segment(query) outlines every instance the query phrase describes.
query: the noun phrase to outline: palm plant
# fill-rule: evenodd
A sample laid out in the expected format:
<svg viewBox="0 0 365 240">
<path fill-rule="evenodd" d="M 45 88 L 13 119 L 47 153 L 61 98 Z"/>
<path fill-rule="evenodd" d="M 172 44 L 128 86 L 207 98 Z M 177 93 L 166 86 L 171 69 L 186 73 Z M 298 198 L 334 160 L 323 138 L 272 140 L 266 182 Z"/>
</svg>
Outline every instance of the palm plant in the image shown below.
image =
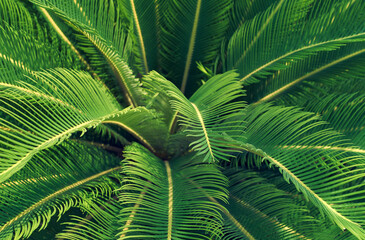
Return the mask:
<svg viewBox="0 0 365 240">
<path fill-rule="evenodd" d="M 0 0 L 0 239 L 286 239 L 365 239 L 365 1 L 358 0 L 30 0 Z"/>
</svg>

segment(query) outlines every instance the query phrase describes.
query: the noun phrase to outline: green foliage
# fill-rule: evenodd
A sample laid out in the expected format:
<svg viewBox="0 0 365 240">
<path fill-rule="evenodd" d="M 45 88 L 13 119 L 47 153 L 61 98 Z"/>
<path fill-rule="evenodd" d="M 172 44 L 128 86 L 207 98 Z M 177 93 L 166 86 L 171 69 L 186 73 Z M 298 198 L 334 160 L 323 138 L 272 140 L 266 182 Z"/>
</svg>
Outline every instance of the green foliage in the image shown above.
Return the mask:
<svg viewBox="0 0 365 240">
<path fill-rule="evenodd" d="M 183 1 L 145 0 L 0 0 L 0 239 L 72 239 L 76 240 L 133 239 L 264 239 L 365 239 L 365 24 L 365 1 L 357 0 L 190 0 Z"/>
</svg>

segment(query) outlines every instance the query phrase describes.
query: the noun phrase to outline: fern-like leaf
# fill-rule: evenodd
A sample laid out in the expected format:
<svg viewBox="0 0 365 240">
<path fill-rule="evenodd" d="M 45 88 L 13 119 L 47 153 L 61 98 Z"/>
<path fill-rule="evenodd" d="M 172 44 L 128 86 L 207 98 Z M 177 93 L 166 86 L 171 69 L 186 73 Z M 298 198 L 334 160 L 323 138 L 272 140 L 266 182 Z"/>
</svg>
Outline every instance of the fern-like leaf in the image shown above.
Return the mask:
<svg viewBox="0 0 365 240">
<path fill-rule="evenodd" d="M 245 119 L 249 127 L 246 129 L 247 143 L 244 148 L 249 152 L 257 156 L 255 163 L 259 165 L 265 161 L 271 166 L 277 167 L 288 182 L 292 182 L 300 192 L 324 214 L 341 228 L 345 228 L 360 239 L 365 239 L 364 220 L 363 216 L 359 210 L 364 208 L 364 183 L 360 181 L 364 176 L 364 155 L 357 153 L 356 148 L 353 147 L 336 132 L 330 129 L 315 129 L 325 123 L 319 121 L 313 115 L 294 108 L 272 107 L 265 105 L 261 105 L 254 108 L 248 108 Z"/>
<path fill-rule="evenodd" d="M 345 0 L 334 3 L 326 1 L 306 1 L 298 0 L 284 1 L 282 0 L 264 12 L 258 15 L 253 19 L 244 23 L 237 31 L 231 39 L 228 46 L 227 57 L 227 69 L 237 68 L 241 76 L 241 81 L 245 84 L 250 84 L 258 81 L 275 71 L 283 69 L 287 67 L 286 63 L 295 60 L 302 59 L 317 52 L 334 50 L 347 43 L 364 40 L 365 33 L 364 14 L 365 5 L 363 1 L 353 2 Z M 270 49 L 268 52 L 263 49 Z M 348 26 L 354 26 L 349 29 Z M 310 8 L 311 4 L 315 5 Z"/>
<path fill-rule="evenodd" d="M 168 90 L 168 94 L 172 97 L 171 104 L 172 108 L 177 112 L 180 123 L 184 128 L 183 131 L 194 140 L 190 144 L 195 151 L 204 156 L 204 160 L 211 162 L 218 160 L 227 160 L 231 155 L 230 153 L 236 144 L 236 139 L 241 135 L 242 121 L 233 121 L 232 118 L 238 114 L 241 109 L 246 105 L 243 102 L 234 100 L 244 95 L 244 91 L 242 90 L 237 78 L 237 74 L 233 72 L 226 72 L 226 73 L 212 77 L 188 100 L 176 87 L 171 84 L 166 84 Z"/>
<path fill-rule="evenodd" d="M 60 218 L 70 207 L 77 206 L 84 201 L 99 195 L 109 196 L 116 187 L 116 183 L 106 177 L 111 176 L 120 179 L 118 175 L 120 168 L 118 159 L 107 153 L 98 149 L 87 147 L 83 145 L 74 143 L 64 143 L 50 150 L 46 150 L 36 154 L 33 162 L 21 171 L 14 175 L 7 181 L 0 184 L 0 192 L 1 196 L 0 203 L 0 239 L 21 239 L 24 237 L 29 237 L 32 232 L 37 229 L 44 229 L 50 221 L 51 217 L 56 215 Z"/>
<path fill-rule="evenodd" d="M 192 160 L 190 155 L 168 161 L 162 161 L 142 147 L 136 144 L 126 147 L 125 155 L 125 160 L 122 161 L 123 168 L 123 172 L 126 176 L 123 181 L 123 185 L 120 190 L 119 197 L 123 208 L 119 216 L 121 225 L 119 239 L 138 239 L 142 238 L 177 239 L 209 239 L 209 235 L 216 233 L 211 231 L 220 226 L 222 220 L 219 211 L 218 204 L 208 200 L 202 192 L 203 190 L 211 197 L 225 201 L 226 195 L 225 187 L 226 183 L 226 179 L 215 166 L 211 164 L 203 163 L 201 158 L 196 158 Z M 207 235 L 203 235 L 205 231 Z"/>
<path fill-rule="evenodd" d="M 192 89 L 186 89 L 187 84 L 189 79 L 196 77 L 198 72 L 196 68 L 195 63 L 199 61 L 206 65 L 211 65 L 215 59 L 224 36 L 225 31 L 228 26 L 228 11 L 230 7 L 230 1 L 224 0 L 212 0 L 211 1 L 197 0 L 177 1 L 166 1 L 161 11 L 164 11 L 164 27 L 161 36 L 161 42 L 163 45 L 161 56 L 161 66 L 166 72 L 170 73 L 168 77 L 177 85 L 181 86 L 181 91 L 189 90 L 188 96 L 193 93 Z"/>
<path fill-rule="evenodd" d="M 83 41 L 86 41 L 86 46 L 93 46 L 92 51 L 97 51 L 104 57 L 103 61 L 106 61 L 114 74 L 116 80 L 122 89 L 128 103 L 133 106 L 139 106 L 139 97 L 144 94 L 140 92 L 139 82 L 134 76 L 132 71 L 126 63 L 128 56 L 125 56 L 125 46 L 127 39 L 127 34 L 124 27 L 125 25 L 118 9 L 113 0 L 95 0 L 91 1 L 85 0 L 69 1 L 65 2 L 62 0 L 32 0 L 32 2 L 41 7 L 52 11 L 62 18 L 81 34 Z"/>
</svg>

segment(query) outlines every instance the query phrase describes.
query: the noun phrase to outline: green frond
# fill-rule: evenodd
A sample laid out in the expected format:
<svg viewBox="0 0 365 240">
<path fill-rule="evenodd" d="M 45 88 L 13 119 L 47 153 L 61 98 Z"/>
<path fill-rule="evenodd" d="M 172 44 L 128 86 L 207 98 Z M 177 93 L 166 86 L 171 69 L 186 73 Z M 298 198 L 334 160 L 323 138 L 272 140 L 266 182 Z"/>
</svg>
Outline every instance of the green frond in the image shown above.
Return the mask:
<svg viewBox="0 0 365 240">
<path fill-rule="evenodd" d="M 226 160 L 233 155 L 230 154 L 232 147 L 237 146 L 236 139 L 242 132 L 242 121 L 235 121 L 231 119 L 238 114 L 245 105 L 242 101 L 234 101 L 245 95 L 237 78 L 238 74 L 231 71 L 223 74 L 217 75 L 208 80 L 203 86 L 198 89 L 192 97 L 188 100 L 176 87 L 171 84 L 167 86 L 168 94 L 172 97 L 171 104 L 172 108 L 177 112 L 178 120 L 187 136 L 192 138 L 190 145 L 200 155 L 204 155 L 204 161 L 212 162 L 218 160 Z"/>
<path fill-rule="evenodd" d="M 4 22 L 10 24 L 14 27 L 23 31 L 29 34 L 33 34 L 34 32 L 34 20 L 22 1 L 18 0 L 0 0 L 0 26 L 3 26 Z"/>
<path fill-rule="evenodd" d="M 365 60 L 365 42 L 349 44 L 337 50 L 328 52 L 322 52 L 316 55 L 311 56 L 301 61 L 289 63 L 287 68 L 276 73 L 271 77 L 266 80 L 248 87 L 251 94 L 249 101 L 254 101 L 258 104 L 263 102 L 272 101 L 290 101 L 291 98 L 303 97 L 307 94 L 312 99 L 316 92 L 321 93 L 326 86 L 338 86 L 339 82 L 344 82 L 350 79 L 358 79 L 363 77 L 365 73 L 365 69 L 363 63 Z"/>
<path fill-rule="evenodd" d="M 361 212 L 364 208 L 364 184 L 362 180 L 364 176 L 364 155 L 357 153 L 355 148 L 342 138 L 340 134 L 330 129 L 320 129 L 324 122 L 318 121 L 318 117 L 314 117 L 313 114 L 307 113 L 294 108 L 274 107 L 267 105 L 260 105 L 255 108 L 249 108 L 246 113 L 245 120 L 248 126 L 246 130 L 247 144 L 242 148 L 256 156 L 256 162 L 259 166 L 262 162 L 266 162 L 271 166 L 277 167 L 287 181 L 293 183 L 299 191 L 325 215 L 338 226 L 349 231 L 360 239 L 365 239 L 365 232 L 363 228 L 365 221 Z"/>
<path fill-rule="evenodd" d="M 229 13 L 229 27 L 226 35 L 229 39 L 238 28 L 245 22 L 253 18 L 258 14 L 266 10 L 270 5 L 274 4 L 276 0 L 233 0 L 233 5 Z"/>
<path fill-rule="evenodd" d="M 320 99 L 313 99 L 309 102 L 303 103 L 303 106 L 306 111 L 310 111 L 316 113 L 320 115 L 322 119 L 328 122 L 330 127 L 344 135 L 345 138 L 350 140 L 353 144 L 360 147 L 359 152 L 365 154 L 365 94 L 350 94 L 336 95 L 332 94 L 327 96 Z"/>
<path fill-rule="evenodd" d="M 189 0 L 185 1 L 168 1 L 164 4 L 163 13 L 164 26 L 161 35 L 161 66 L 164 71 L 169 73 L 168 78 L 178 86 L 180 86 L 183 93 L 187 90 L 190 96 L 196 88 L 191 80 L 196 80 L 199 72 L 196 67 L 195 63 L 199 61 L 208 66 L 212 64 L 217 55 L 227 27 L 228 27 L 228 11 L 231 5 L 230 1 L 226 0 L 213 0 L 209 1 L 197 0 Z M 192 86 L 186 89 L 188 81 Z"/>
<path fill-rule="evenodd" d="M 103 120 L 103 123 L 112 124 L 118 125 L 131 134 L 150 150 L 155 153 L 162 152 L 166 148 L 168 133 L 168 129 L 166 125 L 160 120 L 155 112 L 144 107 L 138 107 L 133 109 L 128 109 L 114 116 L 107 119 Z"/>
<path fill-rule="evenodd" d="M 7 181 L 0 184 L 0 192 L 1 196 L 0 203 L 0 238 L 5 240 L 8 239 L 21 239 L 29 237 L 31 233 L 37 229 L 43 230 L 50 221 L 51 217 L 56 215 L 59 219 L 70 207 L 76 206 L 89 199 L 101 195 L 107 196 L 112 194 L 112 192 L 116 187 L 116 183 L 109 179 L 108 176 L 113 176 L 113 178 L 120 179 L 120 171 L 119 160 L 105 152 L 79 144 L 70 143 L 64 143 L 50 150 L 46 150 L 38 153 L 34 156 L 34 160 L 21 171 L 14 175 Z"/>
<path fill-rule="evenodd" d="M 321 232 L 319 232 L 316 234 L 314 239 L 327 239 L 346 240 L 356 240 L 359 239 L 350 233 L 352 232 L 344 231 L 342 230 L 337 227 L 333 226 Z"/>
<path fill-rule="evenodd" d="M 95 128 L 96 135 L 97 135 L 100 137 L 105 137 L 109 143 L 110 142 L 119 143 L 123 145 L 127 145 L 131 143 L 126 139 L 127 138 L 110 126 L 109 126 L 106 124 L 101 124 Z"/>
<path fill-rule="evenodd" d="M 161 75 L 155 71 L 151 71 L 151 72 L 143 77 L 142 82 L 143 82 L 142 87 L 146 93 L 144 106 L 145 104 L 146 108 L 155 109 L 159 113 L 160 113 L 162 118 L 167 125 L 171 122 L 174 116 L 174 112 L 171 106 L 170 101 L 172 100 L 171 96 L 167 93 L 165 85 L 170 85 L 172 86 L 170 82 L 165 78 Z"/>
<path fill-rule="evenodd" d="M 83 210 L 88 213 L 91 219 L 84 218 L 77 216 L 73 216 L 71 219 L 72 222 L 63 223 L 68 227 L 60 233 L 56 235 L 57 239 L 61 239 L 84 240 L 88 239 L 92 240 L 96 239 L 111 240 L 115 240 L 118 233 L 119 224 L 118 221 L 118 215 L 122 208 L 118 201 L 112 198 L 98 198 L 94 200 L 87 203 Z"/>
<path fill-rule="evenodd" d="M 232 215 L 236 217 L 243 226 L 256 239 L 311 239 L 316 232 L 320 230 L 315 218 L 310 215 L 309 209 L 305 206 L 298 204 L 299 201 L 290 194 L 278 188 L 272 183 L 273 174 L 265 177 L 252 170 L 246 170 L 242 168 L 232 168 L 225 171 L 225 175 L 229 177 L 230 183 L 229 191 L 230 193 L 229 202 L 226 207 Z M 222 239 L 240 239 L 243 233 L 226 218 L 226 225 L 224 228 L 224 235 Z"/>
<path fill-rule="evenodd" d="M 33 35 L 26 32 L 21 29 L 14 28 L 13 26 L 4 23 L 0 28 L 0 82 L 17 85 L 16 81 L 20 80 L 24 81 L 28 81 L 27 76 L 36 77 L 36 71 L 43 69 L 46 69 L 58 67 L 68 67 L 72 66 L 76 69 L 80 66 L 75 63 L 75 56 L 71 53 L 61 44 L 54 39 L 55 35 L 50 33 L 48 37 L 53 39 L 51 41 L 45 36 L 40 35 L 44 30 L 38 30 L 38 36 Z"/>
<path fill-rule="evenodd" d="M 363 41 L 365 34 L 365 22 L 363 18 L 363 13 L 365 9 L 365 3 L 362 1 L 349 1 L 345 0 L 334 3 L 327 1 L 312 1 L 292 0 L 290 1 L 281 1 L 264 12 L 258 15 L 253 19 L 244 23 L 237 31 L 231 39 L 228 45 L 227 58 L 227 69 L 237 68 L 241 77 L 241 81 L 245 84 L 250 84 L 258 81 L 276 71 L 286 68 L 288 62 L 294 61 L 305 58 L 320 51 L 329 51 L 334 50 L 350 42 Z"/>
<path fill-rule="evenodd" d="M 65 139 L 70 137 L 72 133 L 79 131 L 85 132 L 87 128 L 94 127 L 109 118 L 114 117 L 119 113 L 123 113 L 115 100 L 104 86 L 95 80 L 89 75 L 83 72 L 73 71 L 61 69 L 37 72 L 37 80 L 33 79 L 34 82 L 41 81 L 44 87 L 40 86 L 39 87 L 33 86 L 25 82 L 18 81 L 21 88 L 10 86 L 1 86 L 0 99 L 1 104 L 0 109 L 1 114 L 0 125 L 0 148 L 1 146 L 0 182 L 6 180 L 13 174 L 19 170 L 38 152 L 61 142 Z"/>
<path fill-rule="evenodd" d="M 126 14 L 128 19 L 133 23 L 133 33 L 136 44 L 133 46 L 136 57 L 135 61 L 139 65 L 140 73 L 145 74 L 149 72 L 150 70 L 157 69 L 158 58 L 159 56 L 158 47 L 160 43 L 161 19 L 161 15 L 160 11 L 161 0 L 131 0 L 125 1 L 119 0 L 118 3 L 120 7 L 119 8 Z"/>
<path fill-rule="evenodd" d="M 50 10 L 62 18 L 76 30 L 80 33 L 83 41 L 79 42 L 83 46 L 85 53 L 89 52 L 91 56 L 95 56 L 95 52 L 101 54 L 104 59 L 102 62 L 107 62 L 114 75 L 115 79 L 118 83 L 126 96 L 126 101 L 133 106 L 138 106 L 139 97 L 142 93 L 139 87 L 140 83 L 134 76 L 126 61 L 128 57 L 125 53 L 129 51 L 125 49 L 128 38 L 124 23 L 119 11 L 113 0 L 95 0 L 91 1 L 87 0 L 68 1 L 58 0 L 32 0 L 33 3 L 40 7 L 45 8 Z"/>
<path fill-rule="evenodd" d="M 210 239 L 209 235 L 215 234 L 214 230 L 222 224 L 221 215 L 219 211 L 219 204 L 208 200 L 203 191 L 210 197 L 226 201 L 226 179 L 214 165 L 202 162 L 202 158 L 194 158 L 190 155 L 168 161 L 162 161 L 139 145 L 133 144 L 126 148 L 122 164 L 125 177 L 118 196 L 123 207 L 119 216 L 121 220 L 119 239 L 145 239 L 149 238 L 168 239 Z"/>
</svg>

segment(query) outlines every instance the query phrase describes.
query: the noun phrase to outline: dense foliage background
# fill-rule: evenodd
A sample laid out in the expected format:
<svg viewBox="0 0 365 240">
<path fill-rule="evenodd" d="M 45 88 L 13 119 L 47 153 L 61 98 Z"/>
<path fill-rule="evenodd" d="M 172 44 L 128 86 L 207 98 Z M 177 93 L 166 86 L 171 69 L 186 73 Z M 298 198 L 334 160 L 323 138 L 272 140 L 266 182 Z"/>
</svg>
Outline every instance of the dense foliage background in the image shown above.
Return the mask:
<svg viewBox="0 0 365 240">
<path fill-rule="evenodd" d="M 365 239 L 365 0 L 41 0 L 0 0 L 0 239 L 251 239 Z"/>
</svg>

